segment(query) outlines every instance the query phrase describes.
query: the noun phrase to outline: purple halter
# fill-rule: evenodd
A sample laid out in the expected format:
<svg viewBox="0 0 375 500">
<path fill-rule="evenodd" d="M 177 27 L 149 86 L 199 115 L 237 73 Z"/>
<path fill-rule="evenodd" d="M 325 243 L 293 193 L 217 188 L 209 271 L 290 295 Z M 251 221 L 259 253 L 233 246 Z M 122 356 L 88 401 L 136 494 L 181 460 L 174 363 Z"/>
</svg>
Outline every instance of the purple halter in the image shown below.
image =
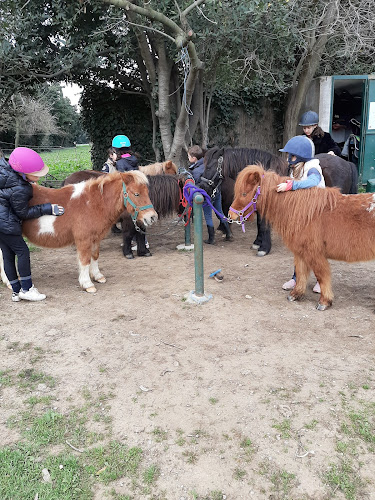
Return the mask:
<svg viewBox="0 0 375 500">
<path fill-rule="evenodd" d="M 242 225 L 242 231 L 245 232 L 245 228 L 244 224 L 253 213 L 256 212 L 256 205 L 257 199 L 260 194 L 260 186 L 258 186 L 254 196 L 250 202 L 243 209 L 239 211 L 235 210 L 232 206 L 228 209 L 238 215 L 239 215 L 240 219 L 237 223 Z M 251 207 L 252 207 L 252 209 L 248 214 L 244 216 L 244 212 Z"/>
</svg>

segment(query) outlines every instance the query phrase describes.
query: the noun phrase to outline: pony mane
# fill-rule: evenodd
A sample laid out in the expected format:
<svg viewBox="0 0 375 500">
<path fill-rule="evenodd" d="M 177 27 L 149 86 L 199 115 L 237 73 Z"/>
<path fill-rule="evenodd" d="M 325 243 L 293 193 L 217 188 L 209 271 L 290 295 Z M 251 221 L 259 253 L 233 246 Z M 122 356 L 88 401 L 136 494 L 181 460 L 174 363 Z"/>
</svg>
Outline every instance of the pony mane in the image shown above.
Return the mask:
<svg viewBox="0 0 375 500">
<path fill-rule="evenodd" d="M 263 169 L 268 170 L 272 170 L 281 175 L 286 175 L 288 167 L 287 163 L 282 158 L 271 153 L 263 150 L 252 148 L 223 148 L 223 172 L 224 176 L 228 176 L 234 179 L 236 178 L 240 170 L 242 170 L 244 165 L 254 164 L 262 166 Z"/>
<path fill-rule="evenodd" d="M 235 188 L 235 198 L 240 197 L 243 192 L 249 191 L 250 183 L 252 191 L 255 190 L 259 184 L 255 184 L 247 182 L 249 175 L 253 173 L 257 174 L 260 180 L 260 194 L 257 205 L 260 215 L 270 222 L 277 231 L 284 236 L 301 231 L 308 224 L 325 211 L 332 211 L 335 207 L 341 194 L 338 188 L 314 188 L 278 193 L 276 190 L 278 184 L 291 178 L 288 177 L 282 177 L 272 171 L 266 171 L 261 167 L 256 165 L 252 165 L 245 168 L 238 176 Z"/>
<path fill-rule="evenodd" d="M 178 169 L 176 164 L 175 164 L 170 160 L 169 160 L 162 162 L 158 162 L 156 163 L 143 166 L 140 166 L 139 169 L 141 171 L 147 175 L 152 175 L 165 174 L 172 175 L 177 174 Z"/>
<path fill-rule="evenodd" d="M 123 172 L 115 172 L 108 174 L 103 175 L 99 177 L 94 178 L 86 180 L 81 182 L 86 182 L 89 187 L 93 187 L 97 186 L 102 192 L 105 185 L 112 182 L 116 180 L 120 180 L 123 174 L 128 175 L 126 174 L 131 174 L 135 179 L 135 183 L 141 184 L 148 185 L 148 178 L 144 173 L 137 170 L 132 170 L 132 171 L 121 173 Z"/>
</svg>

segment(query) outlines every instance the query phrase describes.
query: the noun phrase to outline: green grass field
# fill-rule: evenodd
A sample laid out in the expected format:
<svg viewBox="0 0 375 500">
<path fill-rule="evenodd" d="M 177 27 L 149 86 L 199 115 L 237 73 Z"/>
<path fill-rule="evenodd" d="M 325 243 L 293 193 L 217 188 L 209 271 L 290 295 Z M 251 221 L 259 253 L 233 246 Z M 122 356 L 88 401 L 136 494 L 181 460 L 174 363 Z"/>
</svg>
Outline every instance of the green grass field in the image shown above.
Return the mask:
<svg viewBox="0 0 375 500">
<path fill-rule="evenodd" d="M 71 148 L 57 149 L 52 152 L 40 153 L 44 161 L 49 167 L 49 174 L 59 179 L 63 180 L 70 174 L 76 171 L 92 168 L 90 153 L 90 145 L 82 145 Z"/>
</svg>

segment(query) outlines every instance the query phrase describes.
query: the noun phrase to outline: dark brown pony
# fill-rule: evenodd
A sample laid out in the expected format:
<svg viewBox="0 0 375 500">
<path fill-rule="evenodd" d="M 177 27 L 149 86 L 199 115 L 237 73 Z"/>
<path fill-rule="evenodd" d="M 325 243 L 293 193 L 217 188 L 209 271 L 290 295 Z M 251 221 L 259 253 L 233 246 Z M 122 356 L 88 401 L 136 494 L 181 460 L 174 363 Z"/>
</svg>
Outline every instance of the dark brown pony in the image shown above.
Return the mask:
<svg viewBox="0 0 375 500">
<path fill-rule="evenodd" d="M 233 220 L 237 220 L 239 215 L 232 210 L 243 211 L 245 216 L 251 208 L 244 209 L 252 199 L 256 197 L 256 211 L 268 221 L 281 236 L 285 244 L 294 254 L 296 273 L 296 286 L 290 293 L 289 300 L 298 300 L 304 297 L 309 271 L 313 271 L 321 287 L 321 294 L 317 309 L 324 310 L 332 304 L 333 296 L 331 285 L 331 274 L 328 259 L 350 262 L 365 261 L 375 259 L 375 194 L 367 193 L 348 196 L 341 194 L 337 188 L 317 188 L 281 193 L 276 192 L 276 186 L 287 179 L 253 164 L 242 170 L 236 179 L 234 199 L 229 214 Z M 255 195 L 259 187 L 261 194 Z"/>
<path fill-rule="evenodd" d="M 215 188 L 219 186 L 221 187 L 223 213 L 226 215 L 233 200 L 234 186 L 235 180 L 239 172 L 249 164 L 262 164 L 266 170 L 273 170 L 281 175 L 287 175 L 288 165 L 281 157 L 260 149 L 248 148 L 213 147 L 207 150 L 204 159 L 205 168 L 199 186 L 204 189 L 211 196 Z M 258 256 L 263 256 L 268 254 L 271 249 L 271 234 L 269 226 L 261 217 L 257 217 L 257 236 L 252 247 L 258 249 Z M 222 223 L 217 228 L 225 232 Z"/>
<path fill-rule="evenodd" d="M 158 215 L 159 219 L 176 215 L 181 215 L 184 210 L 182 205 L 183 193 L 183 189 L 186 179 L 185 174 L 180 174 L 176 176 L 166 175 L 156 175 L 148 176 L 149 184 L 149 196 Z M 124 256 L 129 259 L 133 259 L 132 241 L 134 237 L 137 245 L 137 256 L 152 256 L 150 250 L 146 248 L 145 229 L 141 224 L 138 232 L 136 228 L 129 217 L 124 213 L 121 217 L 121 221 L 123 240 L 123 244 L 122 248 Z"/>
<path fill-rule="evenodd" d="M 58 248 L 73 245 L 77 248 L 79 264 L 79 282 L 82 288 L 93 294 L 96 289 L 90 278 L 103 284 L 106 280 L 98 266 L 99 249 L 101 240 L 105 237 L 111 227 L 118 219 L 124 209 L 146 227 L 157 220 L 157 215 L 149 200 L 147 176 L 137 170 L 130 172 L 109 174 L 85 182 L 56 189 L 47 188 L 33 184 L 33 197 L 30 204 L 34 205 L 48 202 L 61 205 L 66 209 L 64 215 L 58 217 L 52 216 L 44 216 L 37 219 L 31 219 L 23 222 L 23 234 L 33 243 L 41 247 Z"/>
</svg>

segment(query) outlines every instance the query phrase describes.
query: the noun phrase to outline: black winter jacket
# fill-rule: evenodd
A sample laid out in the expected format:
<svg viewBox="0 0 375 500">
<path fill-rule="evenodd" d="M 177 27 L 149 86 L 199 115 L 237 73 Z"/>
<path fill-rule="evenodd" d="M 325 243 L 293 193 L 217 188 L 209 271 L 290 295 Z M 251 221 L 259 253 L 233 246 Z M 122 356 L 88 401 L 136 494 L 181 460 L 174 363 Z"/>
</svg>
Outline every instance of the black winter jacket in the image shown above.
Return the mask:
<svg viewBox="0 0 375 500">
<path fill-rule="evenodd" d="M 30 183 L 22 178 L 19 174 L 12 169 L 4 158 L 0 158 L 0 232 L 5 234 L 22 235 L 22 219 L 28 219 L 37 218 L 43 215 L 52 215 L 52 207 L 50 203 L 42 204 L 29 207 L 28 203 L 34 194 Z"/>
<path fill-rule="evenodd" d="M 190 165 L 189 168 L 196 184 L 198 184 L 204 171 L 205 167 L 204 162 L 204 158 L 200 158 L 196 163 Z"/>
<path fill-rule="evenodd" d="M 311 139 L 314 143 L 315 147 L 315 155 L 322 153 L 327 153 L 332 150 L 337 156 L 341 156 L 341 149 L 333 139 L 329 133 L 325 132 L 322 137 L 312 135 Z"/>
<path fill-rule="evenodd" d="M 116 167 L 119 172 L 126 172 L 132 170 L 139 170 L 138 165 L 138 159 L 133 155 L 127 154 L 122 156 L 117 160 L 116 161 Z"/>
</svg>

